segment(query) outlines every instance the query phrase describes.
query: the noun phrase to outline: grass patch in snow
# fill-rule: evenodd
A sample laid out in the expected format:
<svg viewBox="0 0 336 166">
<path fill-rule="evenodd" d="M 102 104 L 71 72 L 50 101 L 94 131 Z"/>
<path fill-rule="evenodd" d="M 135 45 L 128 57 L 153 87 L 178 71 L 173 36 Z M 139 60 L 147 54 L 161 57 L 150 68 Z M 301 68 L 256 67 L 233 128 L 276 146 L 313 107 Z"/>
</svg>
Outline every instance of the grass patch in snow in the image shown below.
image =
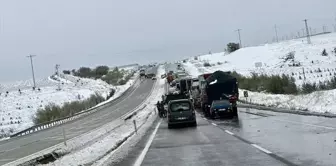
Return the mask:
<svg viewBox="0 0 336 166">
<path fill-rule="evenodd" d="M 134 71 L 124 70 L 125 69 L 120 69 L 117 67 L 113 68 L 113 70 L 109 70 L 111 69 L 107 66 L 97 66 L 96 68 L 92 69 L 88 67 L 82 67 L 77 70 L 73 69 L 71 72 L 68 70 L 63 71 L 64 74 L 68 74 L 71 73 L 75 76 L 81 77 L 84 78 L 101 79 L 106 82 L 113 85 L 117 86 L 118 85 L 125 85 L 135 73 Z"/>
<path fill-rule="evenodd" d="M 313 83 L 304 83 L 302 86 L 301 91 L 304 95 L 305 94 L 311 93 L 315 91 L 328 90 L 336 89 L 336 77 L 334 77 L 329 80 L 322 82 L 317 83 L 319 84 Z"/>
<path fill-rule="evenodd" d="M 33 118 L 33 121 L 35 125 L 39 124 L 44 123 L 69 116 L 70 116 L 76 113 L 90 108 L 106 100 L 104 97 L 98 94 L 93 95 L 93 93 L 89 98 L 81 101 L 76 101 L 64 103 L 63 106 L 58 106 L 55 104 L 50 104 L 46 106 L 42 109 L 39 109 Z"/>
<path fill-rule="evenodd" d="M 336 89 L 336 77 L 334 77 L 329 80 L 323 81 L 325 82 L 313 83 L 308 83 L 310 82 L 303 83 L 301 87 L 297 87 L 295 83 L 295 79 L 292 77 L 286 75 L 278 76 L 280 75 L 268 76 L 268 75 L 252 73 L 251 77 L 247 77 L 240 74 L 236 72 L 232 72 L 232 73 L 238 80 L 240 89 L 244 89 L 256 92 L 265 92 L 273 94 L 308 94 L 316 91 L 329 90 Z"/>
<path fill-rule="evenodd" d="M 274 94 L 296 94 L 299 92 L 298 88 L 295 83 L 295 78 L 284 75 L 280 76 L 279 75 L 271 76 L 260 74 L 252 73 L 252 77 L 247 77 L 240 74 L 234 71 L 233 73 L 232 71 L 232 75 L 236 77 L 239 83 L 239 87 L 240 89 L 244 89 L 252 91 L 262 92 L 266 92 Z"/>
</svg>

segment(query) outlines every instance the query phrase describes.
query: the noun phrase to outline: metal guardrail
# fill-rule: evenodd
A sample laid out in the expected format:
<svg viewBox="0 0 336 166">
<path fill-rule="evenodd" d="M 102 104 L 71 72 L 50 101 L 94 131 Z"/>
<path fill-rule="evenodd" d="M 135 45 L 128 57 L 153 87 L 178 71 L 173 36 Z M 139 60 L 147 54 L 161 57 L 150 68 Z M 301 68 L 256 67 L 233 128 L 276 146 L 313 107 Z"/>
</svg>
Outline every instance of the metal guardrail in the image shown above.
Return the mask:
<svg viewBox="0 0 336 166">
<path fill-rule="evenodd" d="M 81 117 L 85 115 L 87 115 L 99 110 L 103 109 L 106 106 L 113 103 L 115 101 L 122 97 L 128 92 L 132 89 L 134 89 L 135 82 L 133 85 L 130 87 L 119 96 L 109 102 L 107 102 L 97 107 L 90 108 L 86 110 L 79 112 L 73 115 L 62 118 L 57 119 L 49 122 L 38 124 L 21 131 L 11 135 L 10 134 L 10 138 L 21 136 L 22 136 L 36 132 L 42 130 L 52 127 L 57 126 Z M 136 82 L 139 81 L 139 76 L 136 77 L 135 81 Z"/>
<path fill-rule="evenodd" d="M 126 116 L 124 119 L 125 121 L 130 119 L 134 116 L 140 111 L 146 108 L 147 106 L 147 104 L 146 104 L 141 108 L 140 108 Z"/>
</svg>

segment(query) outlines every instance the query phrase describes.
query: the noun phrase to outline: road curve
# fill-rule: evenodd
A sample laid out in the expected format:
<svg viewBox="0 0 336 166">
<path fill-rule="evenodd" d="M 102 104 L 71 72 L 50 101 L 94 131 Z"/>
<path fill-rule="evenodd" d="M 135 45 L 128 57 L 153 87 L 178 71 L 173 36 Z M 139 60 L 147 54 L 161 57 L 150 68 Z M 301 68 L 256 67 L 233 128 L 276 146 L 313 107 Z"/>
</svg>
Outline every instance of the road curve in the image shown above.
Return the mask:
<svg viewBox="0 0 336 166">
<path fill-rule="evenodd" d="M 150 93 L 155 81 L 147 79 L 142 82 L 138 81 L 136 86 L 133 86 L 136 88 L 131 89 L 125 94 L 120 98 L 113 102 L 108 106 L 87 116 L 80 118 L 65 124 L 31 134 L 19 137 L 14 138 L 0 142 L 0 165 L 2 165 L 37 152 L 57 144 L 61 143 L 63 141 L 62 128 L 65 128 L 67 135 L 67 140 L 85 133 L 103 125 L 116 119 L 127 113 L 135 108 L 145 100 Z M 152 68 L 156 74 L 157 67 Z"/>
</svg>

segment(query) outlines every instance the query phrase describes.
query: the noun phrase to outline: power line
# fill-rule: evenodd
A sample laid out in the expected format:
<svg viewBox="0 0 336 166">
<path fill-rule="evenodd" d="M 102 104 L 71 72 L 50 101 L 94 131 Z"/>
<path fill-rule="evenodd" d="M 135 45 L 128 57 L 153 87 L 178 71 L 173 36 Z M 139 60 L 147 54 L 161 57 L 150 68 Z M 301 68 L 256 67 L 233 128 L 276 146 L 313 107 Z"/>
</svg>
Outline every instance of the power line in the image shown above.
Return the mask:
<svg viewBox="0 0 336 166">
<path fill-rule="evenodd" d="M 307 43 L 310 44 L 311 44 L 311 41 L 308 28 L 307 19 L 306 19 L 302 21 L 306 22 L 305 23 L 306 30 L 307 38 Z"/>
<path fill-rule="evenodd" d="M 31 66 L 32 73 L 33 79 L 33 85 L 34 83 L 33 89 L 37 88 L 36 87 L 35 77 L 33 63 L 33 59 L 32 61 L 33 57 L 37 56 L 35 55 L 30 55 L 26 57 L 30 58 Z"/>
<path fill-rule="evenodd" d="M 240 48 L 242 48 L 241 40 L 241 36 L 240 33 L 241 29 L 237 29 L 236 31 L 238 32 L 239 41 L 240 45 Z"/>
</svg>

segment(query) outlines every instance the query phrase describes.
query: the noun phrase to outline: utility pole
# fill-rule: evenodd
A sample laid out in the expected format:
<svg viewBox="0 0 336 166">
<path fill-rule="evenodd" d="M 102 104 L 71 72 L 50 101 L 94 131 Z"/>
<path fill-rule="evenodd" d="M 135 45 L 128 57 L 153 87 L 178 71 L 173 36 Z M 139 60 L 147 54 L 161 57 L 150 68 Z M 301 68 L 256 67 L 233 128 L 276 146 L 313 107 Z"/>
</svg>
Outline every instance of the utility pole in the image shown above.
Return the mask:
<svg viewBox="0 0 336 166">
<path fill-rule="evenodd" d="M 300 32 L 298 30 L 298 38 L 300 38 Z"/>
<path fill-rule="evenodd" d="M 61 83 L 59 69 L 60 65 L 58 64 L 57 63 L 55 67 L 56 71 L 56 75 L 57 75 L 59 80 L 58 89 L 56 90 L 61 90 Z"/>
<path fill-rule="evenodd" d="M 238 32 L 239 41 L 240 47 L 241 48 L 242 48 L 241 37 L 240 33 L 241 29 L 237 29 L 236 31 Z"/>
<path fill-rule="evenodd" d="M 326 29 L 324 24 L 322 28 L 323 28 L 323 33 L 325 33 Z"/>
<path fill-rule="evenodd" d="M 274 26 L 276 37 L 276 41 L 279 42 L 278 37 L 277 26 L 276 25 Z"/>
<path fill-rule="evenodd" d="M 307 37 L 307 43 L 310 44 L 311 44 L 311 41 L 308 28 L 307 19 L 303 20 L 305 22 Z"/>
<path fill-rule="evenodd" d="M 305 82 L 306 78 L 304 67 L 302 67 L 303 71 L 304 79 Z"/>
<path fill-rule="evenodd" d="M 36 87 L 35 77 L 34 73 L 33 60 L 32 61 L 33 57 L 37 56 L 35 55 L 30 55 L 26 57 L 30 58 L 31 66 L 32 73 L 33 79 L 33 86 L 34 84 L 33 89 L 37 88 Z"/>
<path fill-rule="evenodd" d="M 336 16 L 335 19 L 334 30 L 336 33 Z"/>
</svg>

